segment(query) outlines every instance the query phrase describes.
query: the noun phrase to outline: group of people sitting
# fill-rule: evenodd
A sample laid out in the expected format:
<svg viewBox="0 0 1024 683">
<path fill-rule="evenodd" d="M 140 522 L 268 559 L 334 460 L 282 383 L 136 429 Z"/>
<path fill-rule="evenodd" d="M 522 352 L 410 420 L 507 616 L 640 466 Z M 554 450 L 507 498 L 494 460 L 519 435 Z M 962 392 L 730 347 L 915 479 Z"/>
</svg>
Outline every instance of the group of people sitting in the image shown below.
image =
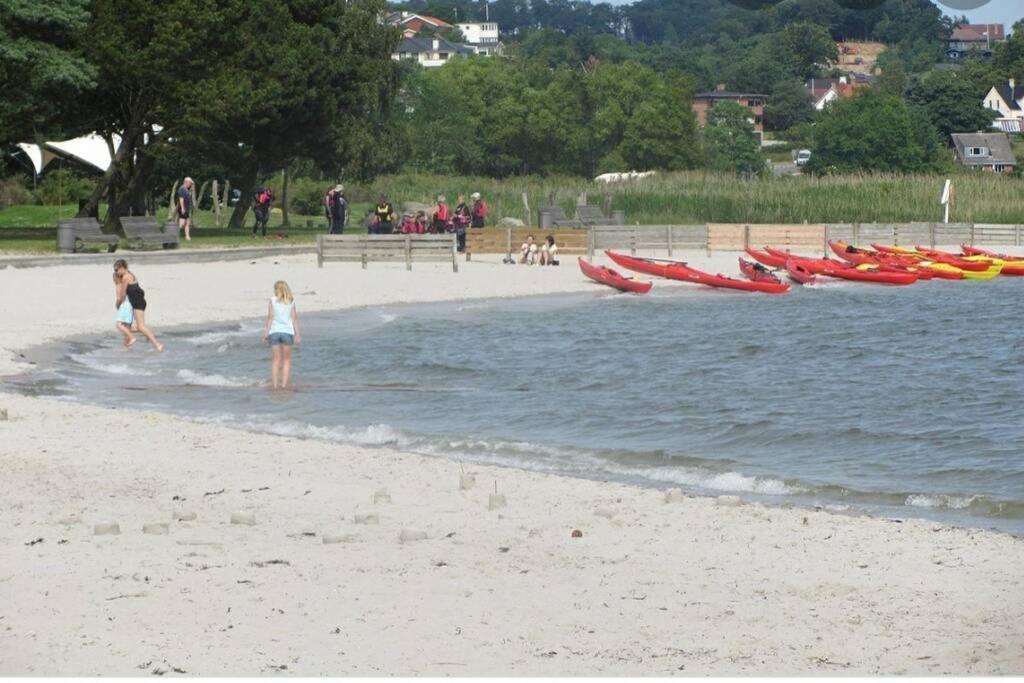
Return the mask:
<svg viewBox="0 0 1024 683">
<path fill-rule="evenodd" d="M 558 248 L 553 235 L 548 235 L 543 243 L 537 244 L 535 241 L 533 235 L 528 235 L 526 241 L 522 245 L 520 251 L 519 263 L 529 265 L 559 265 L 558 254 Z"/>
<path fill-rule="evenodd" d="M 380 195 L 377 204 L 371 213 L 368 228 L 369 234 L 393 234 L 456 233 L 458 251 L 465 251 L 466 229 L 470 227 L 483 227 L 488 213 L 488 206 L 479 193 L 475 192 L 470 197 L 472 204 L 466 202 L 464 195 L 458 195 L 457 202 L 453 210 L 448 204 L 445 195 L 438 195 L 437 202 L 429 211 L 404 212 L 399 222 L 397 214 L 385 195 Z"/>
</svg>

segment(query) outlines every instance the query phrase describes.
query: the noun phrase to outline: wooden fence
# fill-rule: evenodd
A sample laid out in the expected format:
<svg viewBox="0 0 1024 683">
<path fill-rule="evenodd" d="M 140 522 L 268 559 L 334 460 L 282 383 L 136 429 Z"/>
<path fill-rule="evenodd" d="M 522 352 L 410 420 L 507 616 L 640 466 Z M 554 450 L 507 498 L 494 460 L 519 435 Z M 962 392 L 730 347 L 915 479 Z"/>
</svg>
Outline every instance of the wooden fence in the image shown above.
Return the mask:
<svg viewBox="0 0 1024 683">
<path fill-rule="evenodd" d="M 740 250 L 746 247 L 776 246 L 829 253 L 828 240 L 839 240 L 864 247 L 873 242 L 898 245 L 957 246 L 961 244 L 1003 246 L 1021 246 L 1024 242 L 1024 225 L 958 223 L 954 224 L 928 223 L 885 224 L 871 223 L 836 223 L 832 224 L 740 224 L 597 226 L 589 229 L 589 257 L 606 249 L 627 250 L 636 255 L 637 251 L 667 251 L 670 256 L 674 249 L 729 250 Z"/>
</svg>

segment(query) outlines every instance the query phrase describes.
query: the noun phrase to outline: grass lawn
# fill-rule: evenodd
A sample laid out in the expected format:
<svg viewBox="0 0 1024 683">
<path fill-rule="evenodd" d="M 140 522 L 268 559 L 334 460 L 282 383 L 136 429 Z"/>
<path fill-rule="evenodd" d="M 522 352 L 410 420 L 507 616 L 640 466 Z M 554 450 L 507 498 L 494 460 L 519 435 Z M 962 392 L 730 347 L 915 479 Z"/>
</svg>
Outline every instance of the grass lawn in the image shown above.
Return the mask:
<svg viewBox="0 0 1024 683">
<path fill-rule="evenodd" d="M 275 209 L 268 224 L 268 235 L 266 241 L 259 237 L 253 238 L 251 233 L 254 220 L 251 213 L 247 214 L 244 228 L 230 231 L 227 227 L 216 228 L 216 217 L 212 211 L 200 211 L 195 214 L 191 241 L 186 242 L 182 239 L 181 248 L 225 248 L 272 244 L 312 244 L 318 234 L 326 232 L 327 226 L 325 217 L 294 215 L 290 217 L 290 227 L 283 228 L 281 211 Z M 53 206 L 22 205 L 0 209 L 0 253 L 35 254 L 56 254 L 55 226 L 58 220 L 73 216 L 78 206 Z M 347 233 L 365 233 L 361 218 L 369 209 L 369 205 L 353 204 L 354 210 Z M 231 214 L 222 214 L 222 226 L 226 225 Z M 86 251 L 101 251 L 100 246 Z"/>
</svg>

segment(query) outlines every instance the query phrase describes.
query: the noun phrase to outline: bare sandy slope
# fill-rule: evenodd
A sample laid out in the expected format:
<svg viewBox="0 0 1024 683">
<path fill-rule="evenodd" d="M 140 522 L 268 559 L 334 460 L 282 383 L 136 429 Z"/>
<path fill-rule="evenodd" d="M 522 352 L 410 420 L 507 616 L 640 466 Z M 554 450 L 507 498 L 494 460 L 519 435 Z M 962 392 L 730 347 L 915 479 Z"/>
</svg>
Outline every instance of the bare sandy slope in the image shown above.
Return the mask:
<svg viewBox="0 0 1024 683">
<path fill-rule="evenodd" d="M 194 674 L 387 674 L 1014 673 L 1024 673 L 1023 540 L 995 533 L 950 528 L 922 521 L 891 521 L 684 496 L 671 503 L 661 491 L 474 465 L 475 486 L 461 491 L 458 463 L 395 452 L 250 433 L 126 409 L 115 411 L 0 393 L 9 421 L 0 421 L 0 496 L 0 674 L 144 674 L 179 670 Z M 273 279 L 288 278 L 306 311 L 373 303 L 593 290 L 572 268 L 537 270 L 479 261 L 455 275 L 441 267 L 391 268 L 330 265 L 322 270 L 303 257 L 279 263 L 150 266 L 137 272 L 151 302 L 155 327 L 261 315 Z M 107 269 L 63 267 L 0 272 L 4 292 L 25 292 L 5 306 L 0 346 L 15 353 L 34 343 L 76 333 L 108 333 L 113 312 Z M 735 254 L 716 256 L 710 268 L 734 273 Z M 120 535 L 94 535 L 94 524 L 119 523 Z M 495 481 L 508 506 L 488 510 Z M 168 523 L 168 535 L 143 534 L 143 524 Z M 254 514 L 255 525 L 231 524 L 235 512 Z M 194 521 L 173 521 L 174 513 L 196 513 Z"/>
</svg>

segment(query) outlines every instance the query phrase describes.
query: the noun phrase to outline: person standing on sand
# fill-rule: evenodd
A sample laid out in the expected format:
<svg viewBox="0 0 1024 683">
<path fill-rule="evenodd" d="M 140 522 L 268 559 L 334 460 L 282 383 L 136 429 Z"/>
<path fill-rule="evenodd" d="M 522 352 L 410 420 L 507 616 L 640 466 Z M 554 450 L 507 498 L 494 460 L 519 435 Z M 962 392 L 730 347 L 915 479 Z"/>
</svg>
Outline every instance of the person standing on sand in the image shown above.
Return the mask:
<svg viewBox="0 0 1024 683">
<path fill-rule="evenodd" d="M 344 190 L 343 185 L 339 184 L 335 186 L 333 193 L 328 194 L 328 210 L 331 223 L 330 226 L 330 234 L 342 234 L 348 217 L 348 206 L 343 194 Z"/>
<path fill-rule="evenodd" d="M 274 296 L 270 301 L 268 308 L 264 339 L 271 347 L 272 352 L 271 367 L 272 388 L 287 388 L 291 369 L 292 346 L 301 342 L 297 312 L 293 295 L 288 284 L 280 279 L 274 285 Z"/>
<path fill-rule="evenodd" d="M 190 241 L 190 232 L 192 225 L 192 197 L 191 190 L 193 186 L 193 181 L 190 177 L 186 177 L 177 191 L 177 206 L 179 226 L 184 232 L 186 241 Z"/>
<path fill-rule="evenodd" d="M 135 343 L 136 339 L 131 330 L 134 322 L 134 316 L 130 303 L 127 298 L 126 290 L 126 286 L 122 281 L 115 268 L 113 275 L 113 281 L 115 285 L 115 308 L 117 311 L 115 328 L 124 336 L 124 347 L 126 351 L 129 348 Z"/>
<path fill-rule="evenodd" d="M 163 346 L 148 328 L 145 322 L 145 312 L 147 305 L 144 293 L 133 273 L 129 272 L 127 262 L 123 259 L 118 259 L 114 264 L 114 273 L 119 285 L 124 287 L 124 293 L 131 307 L 137 331 L 145 337 L 154 347 L 159 352 L 163 351 Z"/>
</svg>

